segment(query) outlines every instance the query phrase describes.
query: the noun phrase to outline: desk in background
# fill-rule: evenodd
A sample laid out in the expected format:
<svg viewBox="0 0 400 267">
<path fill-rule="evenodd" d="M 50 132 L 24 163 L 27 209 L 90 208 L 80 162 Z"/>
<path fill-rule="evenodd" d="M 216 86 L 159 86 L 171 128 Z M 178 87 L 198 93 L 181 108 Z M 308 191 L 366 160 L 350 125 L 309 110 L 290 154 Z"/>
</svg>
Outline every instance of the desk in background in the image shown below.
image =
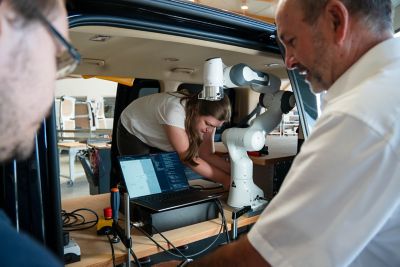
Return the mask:
<svg viewBox="0 0 400 267">
<path fill-rule="evenodd" d="M 253 162 L 253 182 L 263 190 L 266 198 L 270 199 L 275 195 L 276 195 L 288 171 L 297 152 L 297 137 L 279 137 L 267 136 L 267 141 L 269 154 L 259 157 L 249 156 Z M 228 157 L 228 150 L 222 142 L 215 142 L 215 150 L 217 154 Z"/>
<path fill-rule="evenodd" d="M 297 143 L 293 143 L 293 139 L 283 137 L 284 138 L 276 139 L 281 141 L 275 141 L 273 146 L 268 147 L 269 154 L 257 157 L 255 156 L 249 156 L 255 165 L 261 166 L 265 166 L 276 163 L 283 160 L 292 160 L 297 153 Z M 215 142 L 214 144 L 216 153 L 222 156 L 228 156 L 228 151 L 225 145 L 221 142 Z M 288 146 L 285 142 L 291 142 Z M 294 139 L 296 141 L 298 139 Z"/>
<path fill-rule="evenodd" d="M 112 258 L 110 245 L 106 236 L 98 236 L 96 233 L 96 227 L 80 231 L 71 232 L 71 236 L 80 247 L 81 251 L 81 261 L 67 265 L 71 267 L 80 266 L 112 266 Z M 202 240 L 216 235 L 220 232 L 221 218 L 212 220 L 192 225 L 169 231 L 162 233 L 176 246 L 180 246 Z M 110 202 L 110 194 L 106 194 L 87 196 L 73 199 L 69 199 L 62 201 L 62 208 L 68 212 L 80 208 L 88 208 L 96 211 L 100 217 L 103 213 L 103 208 L 109 206 Z M 138 258 L 149 256 L 162 252 L 153 242 L 143 235 L 136 231 L 132 231 L 133 249 Z M 127 256 L 125 247 L 120 243 L 114 245 L 116 264 L 120 264 L 126 261 Z M 238 221 L 238 228 L 255 223 L 259 216 L 248 217 L 241 216 Z M 225 216 L 228 223 L 228 229 L 230 230 L 232 226 L 231 213 L 227 208 L 224 208 Z M 165 241 L 161 236 L 157 234 L 152 237 L 165 248 L 169 248 Z M 88 214 L 86 219 L 90 220 L 94 219 L 94 215 Z"/>
</svg>

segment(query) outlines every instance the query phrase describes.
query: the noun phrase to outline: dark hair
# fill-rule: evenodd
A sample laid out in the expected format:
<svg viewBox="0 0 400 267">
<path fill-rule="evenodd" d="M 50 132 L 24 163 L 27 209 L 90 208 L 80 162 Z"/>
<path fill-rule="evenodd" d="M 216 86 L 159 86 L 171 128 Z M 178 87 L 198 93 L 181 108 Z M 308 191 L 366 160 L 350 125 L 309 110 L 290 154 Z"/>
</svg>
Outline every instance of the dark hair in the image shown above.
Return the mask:
<svg viewBox="0 0 400 267">
<path fill-rule="evenodd" d="M 392 30 L 392 4 L 390 0 L 340 0 L 346 7 L 350 15 L 356 16 L 360 18 L 366 27 L 370 28 L 373 32 L 379 33 L 383 31 Z M 301 0 L 300 3 L 301 3 L 304 15 L 304 20 L 310 24 L 314 24 L 318 18 L 322 11 L 329 1 L 330 0 Z"/>
<path fill-rule="evenodd" d="M 185 106 L 186 117 L 185 120 L 185 130 L 188 136 L 189 140 L 189 147 L 186 154 L 182 160 L 194 166 L 198 165 L 194 160 L 198 155 L 199 147 L 202 141 L 200 136 L 195 127 L 198 116 L 211 116 L 215 118 L 220 121 L 229 121 L 231 116 L 231 109 L 229 97 L 225 94 L 223 99 L 218 101 L 210 101 L 206 100 L 198 99 L 198 93 L 190 94 L 186 91 L 179 91 L 183 95 L 181 99 L 181 103 L 186 101 Z"/>
<path fill-rule="evenodd" d="M 46 16 L 58 8 L 59 8 L 62 1 L 58 0 L 4 0 L 9 2 L 10 6 L 20 15 L 24 24 L 26 24 L 37 19 L 38 19 L 37 14 L 38 9 L 42 14 Z"/>
</svg>

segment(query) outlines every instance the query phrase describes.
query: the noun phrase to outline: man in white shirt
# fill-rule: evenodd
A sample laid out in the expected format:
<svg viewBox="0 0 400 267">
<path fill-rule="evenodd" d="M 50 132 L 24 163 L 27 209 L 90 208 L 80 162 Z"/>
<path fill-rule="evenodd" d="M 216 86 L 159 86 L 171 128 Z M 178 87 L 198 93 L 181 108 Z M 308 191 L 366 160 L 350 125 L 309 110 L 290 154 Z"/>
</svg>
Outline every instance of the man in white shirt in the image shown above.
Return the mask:
<svg viewBox="0 0 400 267">
<path fill-rule="evenodd" d="M 305 142 L 278 194 L 262 214 L 248 235 L 233 243 L 223 247 L 215 252 L 189 264 L 189 266 L 391 266 L 400 266 L 400 107 L 400 40 L 393 38 L 390 0 L 281 0 L 278 5 L 276 21 L 279 37 L 286 49 L 285 62 L 289 69 L 298 68 L 315 92 L 325 92 L 323 110 L 309 138 Z"/>
</svg>

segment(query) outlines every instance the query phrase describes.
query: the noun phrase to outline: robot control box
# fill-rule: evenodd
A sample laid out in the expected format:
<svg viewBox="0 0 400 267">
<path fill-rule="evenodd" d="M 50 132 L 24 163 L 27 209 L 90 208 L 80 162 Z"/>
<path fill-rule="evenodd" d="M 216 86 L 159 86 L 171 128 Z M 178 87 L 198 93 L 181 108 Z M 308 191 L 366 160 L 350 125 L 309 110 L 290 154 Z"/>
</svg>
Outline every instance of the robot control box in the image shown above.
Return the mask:
<svg viewBox="0 0 400 267">
<path fill-rule="evenodd" d="M 219 211 L 215 201 L 211 200 L 202 203 L 160 212 L 156 212 L 138 205 L 130 205 L 130 213 L 131 221 L 136 222 L 142 222 L 143 224 L 142 229 L 150 235 L 157 234 L 153 227 L 154 226 L 158 231 L 162 232 L 186 226 L 217 218 Z M 120 211 L 124 212 L 123 202 L 121 202 L 121 207 Z"/>
</svg>

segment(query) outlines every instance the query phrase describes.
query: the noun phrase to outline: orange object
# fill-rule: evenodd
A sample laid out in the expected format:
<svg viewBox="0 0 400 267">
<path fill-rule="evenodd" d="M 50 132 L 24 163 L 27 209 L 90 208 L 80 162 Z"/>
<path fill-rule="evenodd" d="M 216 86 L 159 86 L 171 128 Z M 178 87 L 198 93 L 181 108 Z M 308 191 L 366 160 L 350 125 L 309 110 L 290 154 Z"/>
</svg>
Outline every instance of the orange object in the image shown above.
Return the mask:
<svg viewBox="0 0 400 267">
<path fill-rule="evenodd" d="M 112 81 L 125 85 L 130 86 L 132 86 L 134 81 L 134 78 L 126 77 L 122 77 L 104 76 L 86 75 L 82 75 L 82 78 L 86 79 L 95 78 Z"/>
<path fill-rule="evenodd" d="M 261 155 L 262 154 L 258 151 L 249 151 L 246 153 L 250 156 L 260 157 Z"/>
</svg>

